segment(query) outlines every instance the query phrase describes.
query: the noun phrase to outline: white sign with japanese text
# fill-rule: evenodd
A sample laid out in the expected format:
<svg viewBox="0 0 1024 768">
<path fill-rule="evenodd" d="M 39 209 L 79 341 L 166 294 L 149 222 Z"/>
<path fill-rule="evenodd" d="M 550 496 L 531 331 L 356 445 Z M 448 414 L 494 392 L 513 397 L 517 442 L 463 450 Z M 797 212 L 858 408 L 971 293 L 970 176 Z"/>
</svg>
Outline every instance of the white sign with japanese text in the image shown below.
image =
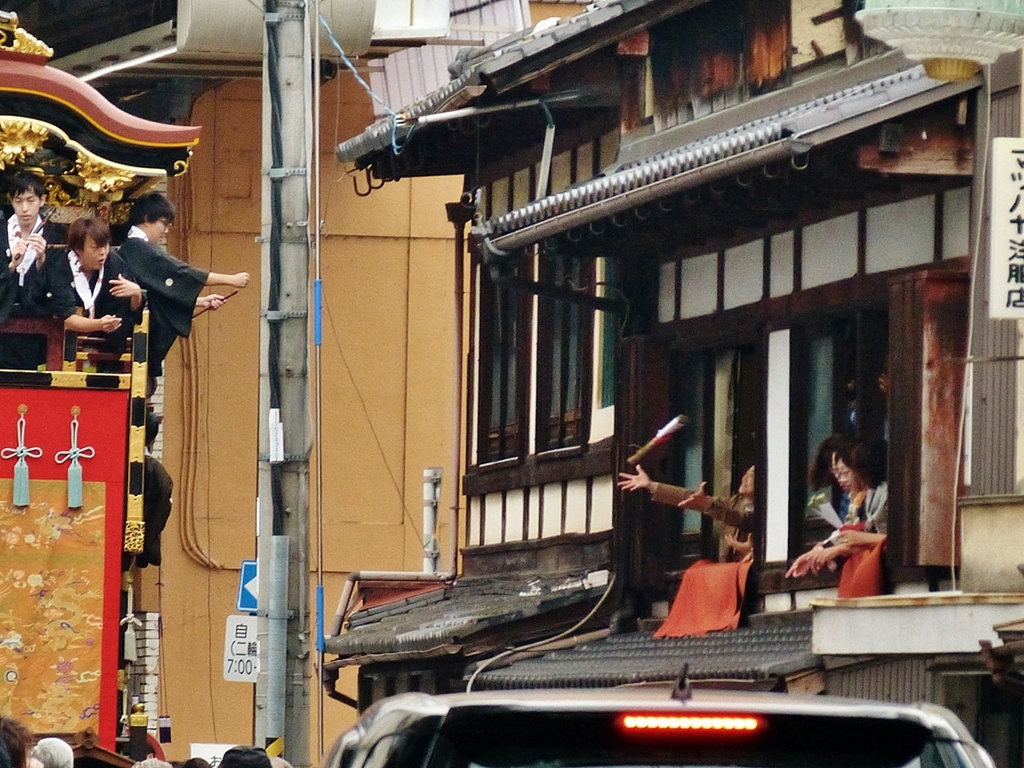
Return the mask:
<svg viewBox="0 0 1024 768">
<path fill-rule="evenodd" d="M 257 636 L 257 617 L 250 615 L 228 615 L 226 627 L 224 659 L 224 677 L 225 681 L 256 682 L 259 669 L 259 644 Z"/>
<path fill-rule="evenodd" d="M 991 183 L 989 314 L 990 318 L 1024 319 L 1024 138 L 1000 137 L 992 141 Z"/>
</svg>

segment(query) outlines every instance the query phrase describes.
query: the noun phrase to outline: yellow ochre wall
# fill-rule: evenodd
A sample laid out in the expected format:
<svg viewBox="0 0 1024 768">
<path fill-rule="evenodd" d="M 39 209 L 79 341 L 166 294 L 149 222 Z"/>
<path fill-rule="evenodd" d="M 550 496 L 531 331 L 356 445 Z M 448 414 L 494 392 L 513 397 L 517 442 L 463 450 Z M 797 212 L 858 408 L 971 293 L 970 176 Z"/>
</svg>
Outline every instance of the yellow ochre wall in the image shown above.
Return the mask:
<svg viewBox="0 0 1024 768">
<path fill-rule="evenodd" d="M 422 472 L 428 466 L 445 466 L 439 533 L 443 567 L 448 561 L 448 497 L 451 421 L 454 241 L 443 203 L 459 200 L 460 180 L 451 178 L 394 182 L 364 198 L 354 195 L 351 178 L 333 157 L 334 146 L 373 122 L 369 99 L 349 75 L 343 74 L 322 87 L 322 183 L 326 224 L 322 238 L 323 320 L 324 565 L 326 614 L 333 615 L 345 577 L 350 570 L 421 570 Z M 172 715 L 173 743 L 164 746 L 169 759 L 187 759 L 191 742 L 252 743 L 254 685 L 224 682 L 221 670 L 226 616 L 234 613 L 240 560 L 255 557 L 255 507 L 257 467 L 260 245 L 261 89 L 258 80 L 232 82 L 201 95 L 190 121 L 204 128 L 188 174 L 170 182 L 169 195 L 180 210 L 168 243 L 169 251 L 204 269 L 221 272 L 249 271 L 254 281 L 218 311 L 197 317 L 190 340 L 177 342 L 166 362 L 162 460 L 175 481 L 173 514 L 163 535 L 163 566 L 144 569 L 139 584 L 141 607 L 163 614 L 160 713 Z M 352 709 L 328 699 L 325 705 L 324 749 L 355 717 Z M 320 698 L 315 672 L 310 682 L 311 757 L 317 766 L 317 703 Z M 337 687 L 355 697 L 355 671 L 346 669 Z M 311 520 L 311 597 L 316 565 L 315 520 Z M 312 404 L 313 355 L 309 354 Z"/>
</svg>

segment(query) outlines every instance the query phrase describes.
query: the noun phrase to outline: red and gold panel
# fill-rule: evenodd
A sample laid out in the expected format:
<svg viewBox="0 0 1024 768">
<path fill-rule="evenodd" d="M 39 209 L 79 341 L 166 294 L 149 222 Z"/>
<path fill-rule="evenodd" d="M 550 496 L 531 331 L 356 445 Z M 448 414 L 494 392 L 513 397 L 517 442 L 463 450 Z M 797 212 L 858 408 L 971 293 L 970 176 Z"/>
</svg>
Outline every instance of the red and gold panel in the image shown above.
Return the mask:
<svg viewBox="0 0 1024 768">
<path fill-rule="evenodd" d="M 6 457 L 19 445 L 18 420 L 24 406 L 24 447 L 40 449 L 25 457 L 29 479 L 29 504 L 21 507 L 14 504 L 15 457 L 0 460 L 0 712 L 14 716 L 35 732 L 77 732 L 89 727 L 99 733 L 102 746 L 113 748 L 116 734 L 121 552 L 128 428 L 129 392 L 85 389 L 29 389 L 0 387 L 0 449 Z M 94 449 L 92 458 L 79 458 L 82 470 L 82 507 L 68 508 L 68 462 L 58 463 L 56 455 L 71 448 L 72 410 L 78 408 L 77 447 Z"/>
</svg>

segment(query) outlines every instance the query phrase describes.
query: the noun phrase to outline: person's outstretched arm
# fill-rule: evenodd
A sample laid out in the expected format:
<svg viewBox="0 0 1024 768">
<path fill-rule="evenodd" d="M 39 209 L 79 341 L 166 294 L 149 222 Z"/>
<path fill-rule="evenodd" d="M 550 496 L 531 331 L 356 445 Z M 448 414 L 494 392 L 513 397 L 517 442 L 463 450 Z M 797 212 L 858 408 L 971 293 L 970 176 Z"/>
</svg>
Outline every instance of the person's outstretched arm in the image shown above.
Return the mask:
<svg viewBox="0 0 1024 768">
<path fill-rule="evenodd" d="M 250 276 L 248 272 L 242 272 L 230 274 L 210 272 L 205 283 L 206 287 L 217 286 L 228 286 L 240 289 L 245 288 L 248 284 L 250 280 Z"/>
</svg>

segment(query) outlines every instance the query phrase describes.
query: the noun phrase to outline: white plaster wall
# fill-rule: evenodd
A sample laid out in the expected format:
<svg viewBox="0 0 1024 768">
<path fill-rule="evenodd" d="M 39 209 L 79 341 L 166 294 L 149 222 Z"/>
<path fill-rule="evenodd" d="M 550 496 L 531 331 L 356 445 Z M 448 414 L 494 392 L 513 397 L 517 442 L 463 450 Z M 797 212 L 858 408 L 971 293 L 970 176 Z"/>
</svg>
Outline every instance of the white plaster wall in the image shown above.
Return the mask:
<svg viewBox="0 0 1024 768">
<path fill-rule="evenodd" d="M 570 480 L 567 486 L 567 509 L 565 529 L 564 533 L 587 533 L 587 481 L 583 479 Z"/>
<path fill-rule="evenodd" d="M 474 545 L 479 541 L 481 517 L 481 510 L 482 506 L 479 497 L 471 497 L 469 500 L 467 526 L 467 534 L 470 545 Z"/>
<path fill-rule="evenodd" d="M 887 205 L 869 208 L 866 213 L 866 235 L 865 268 L 868 273 L 884 271 L 928 263 L 934 261 L 935 195 L 928 195 Z"/>
<path fill-rule="evenodd" d="M 724 310 L 760 301 L 763 295 L 763 273 L 764 243 L 763 238 L 725 250 L 724 277 Z"/>
<path fill-rule="evenodd" d="M 696 257 L 683 259 L 681 266 L 681 293 L 679 313 L 681 318 L 690 318 L 714 313 L 717 306 L 717 252 Z"/>
<path fill-rule="evenodd" d="M 501 215 L 508 212 L 508 204 L 509 186 L 510 182 L 508 177 L 503 177 L 495 180 L 492 184 L 491 204 L 493 209 L 490 214 L 491 218 Z"/>
<path fill-rule="evenodd" d="M 545 538 L 561 534 L 562 487 L 560 483 L 554 483 L 543 486 L 540 490 L 544 498 L 543 528 L 540 536 Z"/>
<path fill-rule="evenodd" d="M 502 493 L 494 493 L 485 495 L 484 531 L 483 532 L 484 536 L 483 543 L 488 545 L 502 542 Z"/>
<path fill-rule="evenodd" d="M 790 424 L 789 401 L 790 379 L 790 353 L 791 333 L 788 328 L 770 333 L 768 343 L 768 361 L 767 424 L 768 444 L 766 473 L 767 477 L 767 510 L 765 556 L 767 562 L 787 560 L 788 551 L 789 503 L 789 444 Z"/>
<path fill-rule="evenodd" d="M 592 413 L 590 443 L 596 442 L 611 436 L 614 431 L 614 426 L 615 410 L 613 405 L 608 407 L 595 409 Z"/>
<path fill-rule="evenodd" d="M 592 496 L 591 521 L 590 532 L 612 530 L 612 508 L 615 490 L 613 475 L 605 475 L 593 478 L 591 492 Z"/>
<path fill-rule="evenodd" d="M 768 594 L 764 596 L 764 609 L 766 613 L 779 613 L 791 610 L 791 597 L 789 593 L 777 593 L 775 594 Z"/>
<path fill-rule="evenodd" d="M 857 231 L 858 213 L 855 212 L 807 226 L 803 229 L 801 270 L 803 290 L 852 277 L 857 273 L 857 250 L 858 236 Z"/>
<path fill-rule="evenodd" d="M 659 276 L 658 317 L 659 322 L 671 322 L 675 316 L 675 262 L 665 262 L 660 265 Z"/>
<path fill-rule="evenodd" d="M 942 254 L 943 258 L 951 258 L 966 255 L 971 252 L 970 235 L 970 207 L 971 191 L 969 186 L 948 191 L 943 194 L 943 211 Z"/>
<path fill-rule="evenodd" d="M 527 530 L 528 538 L 532 540 L 540 537 L 540 528 L 539 524 L 540 518 L 540 502 L 541 488 L 533 487 L 530 492 L 527 508 L 528 522 L 528 526 Z"/>
<path fill-rule="evenodd" d="M 529 367 L 528 378 L 529 382 L 528 411 L 523 417 L 527 420 L 528 441 L 526 451 L 529 455 L 536 454 L 537 434 L 537 425 L 535 416 L 537 409 L 538 394 L 536 377 L 539 337 L 539 304 L 536 297 L 531 297 L 530 308 L 531 317 Z M 535 256 L 532 266 L 532 280 L 538 280 L 539 274 L 538 257 Z"/>
<path fill-rule="evenodd" d="M 506 492 L 505 511 L 506 521 L 504 535 L 504 541 L 520 541 L 523 537 L 523 524 L 525 512 L 524 493 L 522 489 L 513 489 Z"/>
<path fill-rule="evenodd" d="M 788 231 L 772 236 L 771 241 L 770 272 L 770 296 L 774 298 L 792 293 L 794 282 L 794 231 Z"/>
</svg>

